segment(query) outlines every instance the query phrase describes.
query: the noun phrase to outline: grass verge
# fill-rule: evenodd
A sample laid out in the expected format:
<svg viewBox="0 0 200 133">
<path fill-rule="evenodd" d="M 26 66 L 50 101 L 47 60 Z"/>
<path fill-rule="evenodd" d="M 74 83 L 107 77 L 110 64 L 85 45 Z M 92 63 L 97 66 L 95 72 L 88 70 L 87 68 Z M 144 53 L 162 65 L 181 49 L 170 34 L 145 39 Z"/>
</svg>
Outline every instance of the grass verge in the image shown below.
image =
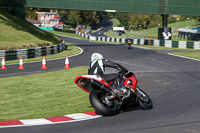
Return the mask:
<svg viewBox="0 0 200 133">
<path fill-rule="evenodd" d="M 48 117 L 59 116 L 67 114 L 94 111 L 89 102 L 89 95 L 78 87 L 74 82 L 75 78 L 79 75 L 87 74 L 87 67 L 79 67 L 55 72 L 50 72 L 46 73 L 30 75 L 13 77 L 5 78 L 0 78 L 0 108 L 1 106 L 0 113 L 0 121 L 25 119 L 42 118 Z"/>
<path fill-rule="evenodd" d="M 151 28 L 143 30 L 137 31 L 136 31 L 133 33 L 128 33 L 128 35 L 137 36 L 148 37 L 153 38 L 157 38 L 158 32 L 158 27 L 154 27 L 156 28 Z M 195 25 L 196 23 L 196 21 L 194 20 L 190 20 L 188 21 L 184 21 L 173 23 L 168 24 L 168 27 L 179 28 L 183 28 L 189 26 Z"/>
<path fill-rule="evenodd" d="M 143 45 L 135 45 L 135 46 L 147 48 L 153 49 L 168 50 L 174 50 L 183 51 L 187 51 L 185 52 L 172 52 L 172 54 L 178 55 L 191 58 L 200 60 L 200 50 L 198 49 L 187 49 L 173 48 L 168 48 L 160 46 L 160 47 L 153 46 Z"/>
<path fill-rule="evenodd" d="M 134 46 L 146 48 L 155 49 L 168 50 L 189 50 L 187 49 L 173 48 L 172 48 L 160 46 L 156 46 L 142 45 L 132 45 Z M 191 49 L 191 51 L 196 51 L 193 49 Z"/>
<path fill-rule="evenodd" d="M 125 34 L 137 37 L 147 37 L 156 39 L 158 34 L 158 27 L 153 27 L 155 28 L 151 28 L 137 31 L 129 32 L 128 32 Z M 168 24 L 168 27 L 172 27 L 174 29 L 182 28 L 186 27 L 188 27 L 186 28 L 191 27 L 196 24 L 196 21 L 194 20 L 186 20 L 188 21 L 184 21 L 172 23 Z M 177 38 L 177 36 L 178 32 L 174 30 L 173 33 L 176 33 L 176 35 L 173 35 L 172 39 L 175 41 L 188 41 L 185 39 Z M 112 33 L 110 32 L 112 31 L 109 31 L 105 33 L 106 35 L 119 38 L 125 38 L 121 36 L 117 36 Z M 112 19 L 112 20 L 115 24 L 115 21 L 118 25 L 118 21 L 116 19 Z"/>
<path fill-rule="evenodd" d="M 194 58 L 195 59 L 199 59 L 200 61 L 200 52 L 173 52 L 172 54 L 178 55 L 186 57 Z"/>
<path fill-rule="evenodd" d="M 119 20 L 115 18 L 110 20 L 113 22 L 113 27 L 118 27 L 120 24 Z"/>
<path fill-rule="evenodd" d="M 69 45 L 68 46 L 67 50 L 65 50 L 57 54 L 54 54 L 46 56 L 45 57 L 46 60 L 61 58 L 65 58 L 67 56 L 74 55 L 80 53 L 81 51 L 78 47 Z M 25 63 L 37 61 L 42 61 L 42 56 L 40 57 L 33 58 L 27 59 L 23 59 L 24 64 Z M 11 61 L 6 61 L 6 64 L 15 64 L 19 63 L 19 60 L 15 60 Z"/>
<path fill-rule="evenodd" d="M 51 33 L 41 30 L 30 23 L 27 22 L 9 14 L 5 12 L 1 12 L 0 15 L 0 49 L 4 50 L 21 49 L 23 48 L 24 49 L 41 46 L 47 46 L 60 43 L 60 38 L 56 36 Z"/>
<path fill-rule="evenodd" d="M 67 36 L 76 38 L 80 39 L 84 39 L 87 40 L 87 39 L 73 33 L 69 33 L 56 31 L 47 31 L 54 34 L 58 34 Z"/>
</svg>

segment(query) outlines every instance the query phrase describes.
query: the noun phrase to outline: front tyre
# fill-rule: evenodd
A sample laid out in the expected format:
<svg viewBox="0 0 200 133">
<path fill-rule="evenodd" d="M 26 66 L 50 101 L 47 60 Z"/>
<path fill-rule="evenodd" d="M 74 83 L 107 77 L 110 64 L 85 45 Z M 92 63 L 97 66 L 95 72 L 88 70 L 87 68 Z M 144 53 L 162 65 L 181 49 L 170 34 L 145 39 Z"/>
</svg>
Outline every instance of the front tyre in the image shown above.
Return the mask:
<svg viewBox="0 0 200 133">
<path fill-rule="evenodd" d="M 114 99 L 109 99 L 109 97 L 104 91 L 98 90 L 93 90 L 90 94 L 89 99 L 91 104 L 95 109 L 97 112 L 104 116 L 110 116 L 118 114 L 121 111 L 118 109 L 118 105 L 116 100 Z"/>
<path fill-rule="evenodd" d="M 137 97 L 138 101 L 138 102 L 141 108 L 145 110 L 152 109 L 153 107 L 153 103 L 151 99 L 149 98 L 148 94 L 143 91 L 144 90 L 138 89 L 137 88 L 138 94 L 138 99 Z"/>
</svg>

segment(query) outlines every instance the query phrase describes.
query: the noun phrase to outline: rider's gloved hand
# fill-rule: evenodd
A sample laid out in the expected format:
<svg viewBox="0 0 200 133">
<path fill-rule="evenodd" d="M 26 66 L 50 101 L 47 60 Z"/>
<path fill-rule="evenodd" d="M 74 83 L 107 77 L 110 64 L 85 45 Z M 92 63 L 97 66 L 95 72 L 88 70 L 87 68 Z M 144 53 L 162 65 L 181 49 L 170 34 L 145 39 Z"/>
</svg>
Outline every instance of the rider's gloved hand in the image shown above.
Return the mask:
<svg viewBox="0 0 200 133">
<path fill-rule="evenodd" d="M 126 68 L 125 67 L 124 71 L 125 76 L 130 70 Z"/>
</svg>

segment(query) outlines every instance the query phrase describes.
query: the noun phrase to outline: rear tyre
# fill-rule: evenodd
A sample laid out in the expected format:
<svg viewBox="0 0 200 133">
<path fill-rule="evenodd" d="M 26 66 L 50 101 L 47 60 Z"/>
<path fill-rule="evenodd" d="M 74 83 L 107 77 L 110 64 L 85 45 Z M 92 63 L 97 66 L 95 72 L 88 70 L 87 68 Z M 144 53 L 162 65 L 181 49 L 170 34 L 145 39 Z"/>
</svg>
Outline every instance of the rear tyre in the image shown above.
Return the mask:
<svg viewBox="0 0 200 133">
<path fill-rule="evenodd" d="M 118 114 L 121 111 L 118 109 L 118 105 L 116 100 L 114 99 L 108 99 L 108 98 L 107 94 L 103 91 L 99 90 L 93 90 L 90 94 L 89 99 L 91 104 L 95 109 L 97 112 L 104 116 L 110 116 Z"/>
<path fill-rule="evenodd" d="M 139 89 L 139 92 L 137 93 L 141 93 L 138 95 L 141 95 L 137 98 L 138 100 L 138 102 L 141 108 L 145 110 L 152 109 L 153 107 L 153 103 L 151 99 L 149 98 L 148 94 L 143 91 L 144 90 Z"/>
<path fill-rule="evenodd" d="M 128 49 L 131 49 L 131 45 L 129 44 L 127 45 Z"/>
</svg>

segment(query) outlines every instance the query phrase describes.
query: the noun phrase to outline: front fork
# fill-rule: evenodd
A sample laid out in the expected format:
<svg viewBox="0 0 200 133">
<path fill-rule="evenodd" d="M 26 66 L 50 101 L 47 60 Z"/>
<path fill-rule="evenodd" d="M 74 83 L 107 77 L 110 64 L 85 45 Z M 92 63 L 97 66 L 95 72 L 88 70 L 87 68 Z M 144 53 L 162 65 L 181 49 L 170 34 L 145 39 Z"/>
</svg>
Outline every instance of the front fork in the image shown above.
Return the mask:
<svg viewBox="0 0 200 133">
<path fill-rule="evenodd" d="M 136 92 L 135 92 L 138 98 L 142 96 L 143 97 L 147 96 L 141 91 L 139 87 L 137 87 L 136 90 Z"/>
</svg>

